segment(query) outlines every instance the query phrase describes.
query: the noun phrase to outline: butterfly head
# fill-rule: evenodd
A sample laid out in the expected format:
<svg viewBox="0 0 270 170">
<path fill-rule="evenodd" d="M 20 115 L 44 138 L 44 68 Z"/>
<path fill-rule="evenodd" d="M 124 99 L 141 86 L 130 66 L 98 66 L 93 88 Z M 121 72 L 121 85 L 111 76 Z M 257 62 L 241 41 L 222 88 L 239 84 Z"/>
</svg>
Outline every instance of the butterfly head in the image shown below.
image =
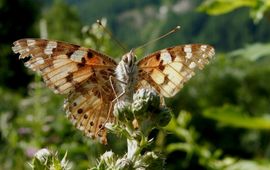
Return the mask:
<svg viewBox="0 0 270 170">
<path fill-rule="evenodd" d="M 133 48 L 132 50 L 124 55 L 123 54 L 122 61 L 123 62 L 125 66 L 125 70 L 130 73 L 131 72 L 133 72 L 134 68 L 136 65 L 136 56 L 133 51 Z"/>
</svg>

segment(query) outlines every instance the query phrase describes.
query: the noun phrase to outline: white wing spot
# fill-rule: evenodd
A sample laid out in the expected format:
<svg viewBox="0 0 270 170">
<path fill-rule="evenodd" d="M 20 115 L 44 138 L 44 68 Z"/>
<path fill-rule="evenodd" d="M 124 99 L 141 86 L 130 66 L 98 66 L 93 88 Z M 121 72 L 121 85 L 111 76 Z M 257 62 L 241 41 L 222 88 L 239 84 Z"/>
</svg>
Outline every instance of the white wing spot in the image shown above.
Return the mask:
<svg viewBox="0 0 270 170">
<path fill-rule="evenodd" d="M 86 51 L 80 50 L 76 50 L 71 56 L 71 58 L 72 60 L 77 62 L 81 62 L 81 59 L 88 53 Z"/>
<path fill-rule="evenodd" d="M 185 54 L 187 55 L 184 57 L 188 59 L 192 58 L 192 54 L 193 53 L 189 52 Z"/>
<path fill-rule="evenodd" d="M 37 59 L 36 57 L 36 63 L 39 64 L 44 64 L 44 59 L 42 57 L 38 57 Z"/>
<path fill-rule="evenodd" d="M 14 46 L 13 45 L 12 50 L 16 53 L 20 52 L 20 51 L 22 48 L 20 44 L 16 42 Z"/>
<path fill-rule="evenodd" d="M 203 60 L 201 58 L 200 60 L 199 58 L 198 63 L 203 64 Z"/>
<path fill-rule="evenodd" d="M 36 43 L 36 41 L 32 39 L 27 39 L 27 45 L 30 46 L 34 46 Z"/>
<path fill-rule="evenodd" d="M 195 62 L 192 62 L 189 64 L 189 68 L 192 69 L 196 67 L 196 63 Z"/>
<path fill-rule="evenodd" d="M 209 52 L 209 57 L 212 58 L 214 56 L 215 52 L 213 48 L 211 48 L 211 50 Z"/>
<path fill-rule="evenodd" d="M 186 76 L 187 81 L 188 80 L 192 77 L 194 73 L 192 74 L 187 74 Z"/>
<path fill-rule="evenodd" d="M 27 62 L 23 64 L 25 65 L 25 66 L 29 68 L 31 68 L 32 65 L 28 62 Z"/>
<path fill-rule="evenodd" d="M 167 50 L 163 50 L 162 49 L 160 58 L 163 62 L 163 64 L 167 64 L 172 62 L 172 58 L 170 54 Z"/>
<path fill-rule="evenodd" d="M 203 51 L 205 51 L 207 49 L 207 45 L 203 45 L 199 48 Z"/>
<path fill-rule="evenodd" d="M 187 45 L 184 47 L 184 51 L 187 53 L 191 53 L 192 52 L 191 45 Z"/>
<path fill-rule="evenodd" d="M 53 41 L 49 41 L 45 49 L 44 48 L 44 53 L 48 55 L 51 55 L 53 53 L 52 50 L 57 47 L 57 42 Z"/>
</svg>

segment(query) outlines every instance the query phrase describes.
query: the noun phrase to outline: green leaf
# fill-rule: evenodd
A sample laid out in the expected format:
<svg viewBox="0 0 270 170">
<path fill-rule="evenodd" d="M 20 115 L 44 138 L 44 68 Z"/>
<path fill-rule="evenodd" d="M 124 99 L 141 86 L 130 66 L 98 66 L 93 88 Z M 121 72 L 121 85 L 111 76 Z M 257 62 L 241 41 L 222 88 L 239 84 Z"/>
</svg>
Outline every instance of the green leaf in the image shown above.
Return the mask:
<svg viewBox="0 0 270 170">
<path fill-rule="evenodd" d="M 268 170 L 270 165 L 270 164 L 266 162 L 265 163 L 255 162 L 257 161 L 244 160 L 240 160 L 235 163 L 226 167 L 226 168 L 223 169 L 226 170 Z"/>
<path fill-rule="evenodd" d="M 169 144 L 166 149 L 167 152 L 170 153 L 178 150 L 179 151 L 184 151 L 188 153 L 192 151 L 194 146 L 190 145 L 192 144 L 186 143 L 172 143 L 174 144 Z"/>
<path fill-rule="evenodd" d="M 207 0 L 202 3 L 202 4 L 198 9 L 199 11 L 209 13 L 207 14 L 214 15 L 218 15 L 230 12 L 238 8 L 243 7 L 255 7 L 257 3 L 256 1 L 252 0 Z"/>
<path fill-rule="evenodd" d="M 211 108 L 204 110 L 203 115 L 208 118 L 213 119 L 225 125 L 231 126 L 244 128 L 251 129 L 270 129 L 270 117 L 254 117 L 248 116 L 248 114 L 242 111 L 242 109 L 236 106 L 230 105 L 224 105 L 223 107 Z"/>
<path fill-rule="evenodd" d="M 270 10 L 270 1 L 268 0 L 257 0 L 257 4 L 256 7 L 251 10 L 250 15 L 253 19 L 255 23 L 258 23 L 263 17 L 266 12 Z"/>
<path fill-rule="evenodd" d="M 266 56 L 270 56 L 270 43 L 264 44 L 260 43 L 257 43 L 249 45 L 242 49 L 236 50 L 230 53 L 229 56 L 232 57 L 241 56 L 249 60 L 254 61 L 260 59 L 262 57 Z"/>
<path fill-rule="evenodd" d="M 257 23 L 261 20 L 266 12 L 269 11 L 270 7 L 270 1 L 268 0 L 207 0 L 202 3 L 202 4 L 198 9 L 199 11 L 207 13 L 210 15 L 219 15 L 231 12 L 236 9 L 243 7 L 247 7 L 251 8 L 250 13 L 250 15 L 254 22 Z"/>
</svg>

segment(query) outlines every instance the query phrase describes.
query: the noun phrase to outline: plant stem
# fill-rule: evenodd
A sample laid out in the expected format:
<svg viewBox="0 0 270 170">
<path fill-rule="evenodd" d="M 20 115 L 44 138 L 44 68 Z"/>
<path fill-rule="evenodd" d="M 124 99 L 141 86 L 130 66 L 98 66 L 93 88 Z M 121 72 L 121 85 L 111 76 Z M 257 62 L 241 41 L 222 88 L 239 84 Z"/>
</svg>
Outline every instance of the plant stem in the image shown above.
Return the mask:
<svg viewBox="0 0 270 170">
<path fill-rule="evenodd" d="M 138 141 L 137 141 L 133 139 L 127 139 L 127 148 L 128 146 L 127 151 L 127 158 L 131 160 L 135 160 L 137 156 L 137 150 L 139 149 L 138 146 Z"/>
</svg>

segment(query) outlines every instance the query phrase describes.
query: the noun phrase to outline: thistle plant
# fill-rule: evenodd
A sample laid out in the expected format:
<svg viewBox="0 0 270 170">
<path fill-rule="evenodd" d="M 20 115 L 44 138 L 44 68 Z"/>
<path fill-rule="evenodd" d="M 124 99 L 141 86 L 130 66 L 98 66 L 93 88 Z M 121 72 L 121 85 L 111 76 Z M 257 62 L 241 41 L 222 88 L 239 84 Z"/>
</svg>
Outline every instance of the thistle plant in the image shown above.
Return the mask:
<svg viewBox="0 0 270 170">
<path fill-rule="evenodd" d="M 153 169 L 164 169 L 164 158 L 161 154 L 149 149 L 154 140 L 155 139 L 149 139 L 149 135 L 152 130 L 156 128 L 160 128 L 168 124 L 171 118 L 171 112 L 164 104 L 164 102 L 153 89 L 139 89 L 133 96 L 133 101 L 132 103 L 120 101 L 115 104 L 114 111 L 114 115 L 117 120 L 115 124 L 106 124 L 106 128 L 111 132 L 119 136 L 123 136 L 127 141 L 127 152 L 123 155 L 117 155 L 112 151 L 107 151 L 101 155 L 95 167 L 91 167 L 90 170 L 119 170 L 134 169 L 138 170 Z M 66 159 L 67 154 L 60 160 L 57 155 L 46 149 L 40 149 L 35 155 L 30 166 L 35 170 L 47 169 L 66 170 L 70 169 L 71 167 Z"/>
<path fill-rule="evenodd" d="M 96 167 L 91 168 L 91 170 L 95 170 L 112 169 L 110 170 L 135 169 L 141 170 L 148 169 L 163 169 L 164 164 L 164 160 L 161 155 L 161 154 L 147 149 L 152 143 L 154 139 L 149 139 L 149 135 L 151 131 L 155 128 L 159 128 L 164 126 L 168 124 L 171 118 L 171 114 L 169 109 L 164 105 L 164 101 L 160 97 L 154 90 L 146 88 L 138 90 L 133 96 L 133 101 L 132 103 L 120 101 L 115 104 L 114 111 L 114 115 L 117 120 L 115 124 L 106 124 L 106 128 L 110 130 L 112 133 L 123 136 L 127 139 L 127 152 L 123 156 L 119 156 L 114 153 L 110 151 L 105 152 L 100 158 Z"/>
<path fill-rule="evenodd" d="M 67 155 L 67 152 L 61 160 L 59 160 L 57 153 L 53 153 L 47 149 L 43 148 L 45 149 L 42 149 L 37 152 L 36 152 L 35 156 L 30 164 L 31 168 L 35 170 L 69 170 L 71 167 L 69 163 L 66 159 Z"/>
</svg>

